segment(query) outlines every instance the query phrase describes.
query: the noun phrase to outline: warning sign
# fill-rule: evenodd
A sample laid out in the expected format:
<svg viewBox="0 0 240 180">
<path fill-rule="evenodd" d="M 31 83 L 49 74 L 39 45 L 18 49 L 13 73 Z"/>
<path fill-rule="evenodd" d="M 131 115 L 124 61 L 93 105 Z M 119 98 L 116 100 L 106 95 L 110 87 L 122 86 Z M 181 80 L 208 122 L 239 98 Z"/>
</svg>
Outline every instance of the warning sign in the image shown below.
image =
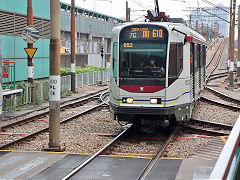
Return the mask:
<svg viewBox="0 0 240 180">
<path fill-rule="evenodd" d="M 25 52 L 28 54 L 29 58 L 31 58 L 32 59 L 35 54 L 37 50 L 37 48 L 24 48 Z"/>
<path fill-rule="evenodd" d="M 9 78 L 9 68 L 7 66 L 3 66 L 2 69 L 2 78 Z"/>
</svg>

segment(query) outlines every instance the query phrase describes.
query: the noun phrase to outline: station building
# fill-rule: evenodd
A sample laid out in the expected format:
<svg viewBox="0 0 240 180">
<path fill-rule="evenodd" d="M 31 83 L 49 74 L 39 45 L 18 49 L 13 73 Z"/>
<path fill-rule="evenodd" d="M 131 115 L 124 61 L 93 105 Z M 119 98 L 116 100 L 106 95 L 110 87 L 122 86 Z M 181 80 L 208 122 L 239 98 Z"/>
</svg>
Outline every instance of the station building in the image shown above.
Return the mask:
<svg viewBox="0 0 240 180">
<path fill-rule="evenodd" d="M 0 11 L 0 46 L 2 61 L 8 61 L 15 62 L 15 81 L 28 80 L 28 68 L 27 55 L 24 49 L 28 46 L 21 36 L 24 29 L 27 25 L 27 0 L 1 0 Z M 78 7 L 76 7 L 76 50 L 76 66 L 84 66 L 88 64 L 91 64 L 99 66 L 101 61 L 99 50 L 101 43 L 104 42 L 106 55 L 105 56 L 105 60 L 109 60 L 111 49 L 111 35 L 112 28 L 118 24 L 125 21 L 102 14 Z M 40 33 L 40 39 L 34 44 L 34 48 L 38 48 L 38 49 L 34 57 L 34 79 L 45 78 L 49 76 L 49 54 L 50 32 L 50 0 L 33 0 L 33 6 L 34 26 Z M 63 49 L 61 56 L 61 67 L 70 67 L 71 56 L 70 52 L 71 46 L 71 16 L 70 14 L 71 6 L 72 5 L 60 2 L 60 33 L 61 49 Z"/>
</svg>

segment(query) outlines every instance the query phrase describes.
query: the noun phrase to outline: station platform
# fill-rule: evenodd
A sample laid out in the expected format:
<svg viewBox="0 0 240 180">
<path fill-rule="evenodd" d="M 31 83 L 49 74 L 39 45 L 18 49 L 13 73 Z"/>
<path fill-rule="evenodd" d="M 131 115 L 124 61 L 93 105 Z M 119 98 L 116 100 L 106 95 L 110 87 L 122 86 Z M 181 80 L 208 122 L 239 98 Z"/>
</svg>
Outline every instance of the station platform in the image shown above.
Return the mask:
<svg viewBox="0 0 240 180">
<path fill-rule="evenodd" d="M 0 151 L 0 179 L 14 179 L 49 180 L 59 180 L 66 176 L 66 175 L 91 156 L 82 154 L 72 154 L 64 152 L 26 152 L 4 151 Z M 216 141 L 200 150 L 203 152 L 198 152 L 189 159 L 163 158 L 159 159 L 157 163 L 151 171 L 147 179 L 151 180 L 172 179 L 182 180 L 199 179 L 207 179 L 209 176 L 216 162 L 225 141 L 223 137 L 218 137 Z M 104 180 L 108 179 L 115 180 L 136 180 L 150 160 L 149 158 L 142 158 L 118 156 L 99 156 L 70 179 L 78 180 L 85 179 Z"/>
</svg>

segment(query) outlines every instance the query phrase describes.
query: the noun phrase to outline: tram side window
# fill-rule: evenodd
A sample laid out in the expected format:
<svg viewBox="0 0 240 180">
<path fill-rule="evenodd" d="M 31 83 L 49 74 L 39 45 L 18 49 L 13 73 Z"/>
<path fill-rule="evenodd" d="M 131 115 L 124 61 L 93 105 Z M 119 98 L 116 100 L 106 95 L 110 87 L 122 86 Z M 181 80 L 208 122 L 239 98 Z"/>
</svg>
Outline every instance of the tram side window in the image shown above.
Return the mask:
<svg viewBox="0 0 240 180">
<path fill-rule="evenodd" d="M 202 46 L 202 56 L 203 66 L 207 65 L 206 64 L 206 46 Z"/>
<path fill-rule="evenodd" d="M 199 70 L 202 66 L 202 54 L 201 47 L 198 43 L 197 47 L 198 53 L 198 68 Z"/>
<path fill-rule="evenodd" d="M 169 75 L 170 79 L 171 77 L 175 77 L 179 76 L 183 68 L 183 45 L 181 44 L 170 44 L 170 48 L 169 61 Z"/>
<path fill-rule="evenodd" d="M 112 58 L 112 72 L 111 72 L 113 77 L 115 80 L 116 82 L 117 80 L 117 69 L 118 65 L 117 61 L 118 53 L 118 47 L 117 42 L 115 42 L 113 43 Z"/>
</svg>

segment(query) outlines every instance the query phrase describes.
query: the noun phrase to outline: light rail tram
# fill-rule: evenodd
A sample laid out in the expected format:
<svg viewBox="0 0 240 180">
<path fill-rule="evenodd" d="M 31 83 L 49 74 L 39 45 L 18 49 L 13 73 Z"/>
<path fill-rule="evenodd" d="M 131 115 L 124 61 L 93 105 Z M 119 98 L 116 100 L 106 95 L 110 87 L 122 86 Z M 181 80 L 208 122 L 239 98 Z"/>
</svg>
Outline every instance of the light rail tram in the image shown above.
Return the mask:
<svg viewBox="0 0 240 180">
<path fill-rule="evenodd" d="M 178 23 L 177 21 L 171 22 L 171 18 L 169 22 L 148 22 L 126 23 L 118 26 L 113 29 L 112 47 L 112 56 L 110 75 L 110 110 L 114 118 L 119 121 L 129 121 L 136 124 L 139 124 L 142 130 L 150 131 L 157 126 L 162 126 L 166 127 L 179 121 L 183 121 L 188 120 L 191 115 L 192 109 L 197 99 L 199 99 L 201 90 L 203 90 L 205 85 L 206 46 L 205 38 L 201 35 L 187 26 L 182 20 Z"/>
</svg>

